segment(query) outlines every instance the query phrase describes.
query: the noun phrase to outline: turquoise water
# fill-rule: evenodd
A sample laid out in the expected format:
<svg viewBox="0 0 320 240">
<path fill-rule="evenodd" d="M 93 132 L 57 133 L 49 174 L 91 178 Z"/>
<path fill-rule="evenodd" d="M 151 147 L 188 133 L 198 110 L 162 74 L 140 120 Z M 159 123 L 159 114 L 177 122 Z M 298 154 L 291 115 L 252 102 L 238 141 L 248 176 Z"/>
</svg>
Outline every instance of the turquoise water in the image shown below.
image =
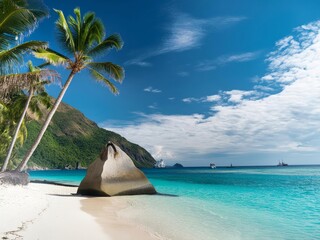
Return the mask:
<svg viewBox="0 0 320 240">
<path fill-rule="evenodd" d="M 300 239 L 320 239 L 320 166 L 291 166 L 287 167 L 248 167 L 211 169 L 207 168 L 159 169 L 149 169 L 143 170 L 159 192 L 178 196 L 136 196 L 130 198 L 131 204 L 130 213 L 131 218 L 142 225 L 148 225 L 151 230 L 170 239 Z M 76 184 L 80 182 L 86 171 L 30 171 L 31 179 L 42 179 Z"/>
</svg>

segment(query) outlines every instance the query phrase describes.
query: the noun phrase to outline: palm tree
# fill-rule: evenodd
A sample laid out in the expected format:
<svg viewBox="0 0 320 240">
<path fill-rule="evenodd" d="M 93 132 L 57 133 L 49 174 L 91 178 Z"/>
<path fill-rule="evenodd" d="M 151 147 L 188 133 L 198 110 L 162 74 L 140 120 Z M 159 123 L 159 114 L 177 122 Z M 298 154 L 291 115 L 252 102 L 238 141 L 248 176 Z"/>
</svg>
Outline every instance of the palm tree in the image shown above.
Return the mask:
<svg viewBox="0 0 320 240">
<path fill-rule="evenodd" d="M 21 91 L 22 92 L 13 93 L 7 98 L 11 100 L 5 103 L 0 101 L 0 160 L 4 159 L 5 155 L 10 143 L 14 130 L 17 121 L 18 121 L 21 114 L 21 103 L 20 99 L 25 99 L 25 94 Z M 21 145 L 23 143 L 26 137 L 27 133 L 25 123 L 23 122 L 20 128 L 19 133 L 17 137 Z"/>
<path fill-rule="evenodd" d="M 3 156 L 5 153 L 8 146 L 8 143 L 10 139 L 9 134 L 7 121 L 8 115 L 8 109 L 5 103 L 1 102 L 0 103 L 0 161 L 3 157 Z"/>
<path fill-rule="evenodd" d="M 38 41 L 30 41 L 21 44 L 23 37 L 31 33 L 37 26 L 39 21 L 48 15 L 48 12 L 45 6 L 36 1 L 20 0 L 0 0 L 0 73 L 1 77 L 0 82 L 0 97 L 1 103 L 0 120 L 1 124 L 0 135 L 1 140 L 0 147 L 1 154 L 6 146 L 10 140 L 11 130 L 15 121 L 15 115 L 13 109 L 10 109 L 12 103 L 10 103 L 10 107 L 7 107 L 9 102 L 2 102 L 9 99 L 8 96 L 15 92 L 20 91 L 23 79 L 17 78 L 21 75 L 16 75 L 14 79 L 3 75 L 12 73 L 19 68 L 18 67 L 23 60 L 23 54 L 37 49 L 47 47 L 47 43 Z M 19 130 L 19 139 L 23 140 L 25 134 L 20 134 Z M 23 125 L 20 128 L 25 129 Z M 13 83 L 12 80 L 18 81 Z"/>
<path fill-rule="evenodd" d="M 10 101 L 5 102 L 0 102 L 0 163 L 3 163 L 4 159 L 5 159 L 11 142 L 19 120 L 20 119 L 28 98 L 24 91 L 19 91 L 10 95 Z M 26 125 L 27 121 L 32 120 L 38 118 L 42 118 L 45 108 L 47 109 L 52 106 L 52 98 L 44 91 L 38 93 L 32 97 L 27 114 L 24 121 L 23 121 L 17 138 L 17 142 L 19 142 L 19 146 L 16 143 L 14 150 L 18 147 L 22 146 L 25 141 L 27 137 L 27 129 Z M 26 118 L 29 114 L 31 118 Z"/>
<path fill-rule="evenodd" d="M 22 57 L 24 53 L 47 47 L 47 43 L 39 41 L 30 41 L 17 45 L 24 35 L 29 34 L 35 29 L 39 21 L 40 20 L 48 15 L 48 11 L 38 2 L 33 1 L 33 4 L 26 0 L 0 0 L 0 71 L 1 75 L 14 72 L 22 61 Z"/>
<path fill-rule="evenodd" d="M 124 71 L 122 67 L 111 62 L 94 62 L 93 57 L 104 54 L 109 50 L 113 48 L 118 50 L 122 48 L 123 44 L 121 37 L 117 34 L 113 34 L 105 38 L 105 31 L 103 23 L 95 17 L 95 14 L 91 12 L 86 13 L 82 18 L 79 7 L 74 9 L 75 18 L 70 15 L 67 21 L 62 10 L 55 10 L 59 16 L 56 25 L 60 42 L 66 52 L 72 56 L 71 58 L 50 49 L 42 49 L 33 54 L 38 58 L 45 59 L 49 64 L 56 65 L 63 65 L 71 71 L 60 93 L 46 119 L 34 143 L 16 170 L 21 171 L 25 168 L 27 163 L 39 144 L 47 128 L 70 84 L 75 75 L 86 68 L 93 78 L 107 85 L 113 94 L 118 94 L 118 90 L 109 79 L 105 75 L 119 82 L 122 82 L 124 75 Z"/>
<path fill-rule="evenodd" d="M 13 74 L 12 78 L 25 78 L 24 82 L 29 83 L 28 95 L 27 100 L 22 98 L 15 101 L 19 107 L 24 104 L 22 113 L 13 135 L 11 143 L 9 147 L 7 155 L 1 169 L 1 172 L 4 172 L 6 169 L 10 159 L 21 127 L 24 121 L 27 111 L 32 100 L 37 100 L 33 98 L 35 95 L 39 95 L 38 99 L 42 100 L 43 103 L 45 103 L 47 108 L 50 106 L 50 99 L 45 91 L 44 86 L 49 83 L 53 82 L 58 76 L 56 72 L 51 70 L 45 70 L 47 69 L 42 70 L 38 68 L 34 67 L 31 61 L 28 62 L 29 73 L 25 74 Z M 38 115 L 42 113 L 41 112 L 37 104 L 33 103 L 31 106 L 31 111 L 37 113 Z M 10 79 L 11 74 L 6 77 Z M 17 76 L 18 75 L 24 75 L 22 76 Z"/>
</svg>

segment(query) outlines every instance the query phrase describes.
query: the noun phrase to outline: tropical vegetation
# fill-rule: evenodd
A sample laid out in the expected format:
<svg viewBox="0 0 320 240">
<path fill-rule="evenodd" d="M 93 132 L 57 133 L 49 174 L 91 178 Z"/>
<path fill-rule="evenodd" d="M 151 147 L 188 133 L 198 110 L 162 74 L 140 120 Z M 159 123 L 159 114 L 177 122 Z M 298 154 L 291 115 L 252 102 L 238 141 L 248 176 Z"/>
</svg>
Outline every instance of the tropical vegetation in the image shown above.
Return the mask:
<svg viewBox="0 0 320 240">
<path fill-rule="evenodd" d="M 122 67 L 111 62 L 100 62 L 94 61 L 97 56 L 105 55 L 110 49 L 114 48 L 118 50 L 122 48 L 123 43 L 119 35 L 115 33 L 105 38 L 105 29 L 103 24 L 100 19 L 96 18 L 95 14 L 91 12 L 86 13 L 82 18 L 80 8 L 74 9 L 75 17 L 69 16 L 67 21 L 62 10 L 55 10 L 59 16 L 56 25 L 60 43 L 65 52 L 69 53 L 70 57 L 51 49 L 39 49 L 33 54 L 38 58 L 45 59 L 49 64 L 56 65 L 62 65 L 71 71 L 62 89 L 46 119 L 35 141 L 19 165 L 16 170 L 23 171 L 40 142 L 63 98 L 75 75 L 86 68 L 94 79 L 103 83 L 108 86 L 112 93 L 116 94 L 119 92 L 110 79 L 114 79 L 115 81 L 122 82 L 124 75 L 124 71 Z"/>
<path fill-rule="evenodd" d="M 119 93 L 111 79 L 121 83 L 124 77 L 124 71 L 122 67 L 109 61 L 97 61 L 97 57 L 104 56 L 111 49 L 121 50 L 123 43 L 119 34 L 106 35 L 104 26 L 100 19 L 92 12 L 85 13 L 83 17 L 79 8 L 74 9 L 74 16 L 65 17 L 63 11 L 55 10 L 58 15 L 58 19 L 56 23 L 56 29 L 64 54 L 58 52 L 48 48 L 48 43 L 40 41 L 34 41 L 22 42 L 24 36 L 29 34 L 37 27 L 40 20 L 48 15 L 46 8 L 38 4 L 30 4 L 30 0 L 0 0 L 0 125 L 0 161 L 6 156 L 1 171 L 5 171 L 16 147 L 21 146 L 27 137 L 26 116 L 31 112 L 41 115 L 44 110 L 47 115 L 41 128 L 37 129 L 39 132 L 30 148 L 16 170 L 21 171 L 25 168 L 30 158 L 39 144 L 75 75 L 84 70 L 88 70 L 92 78 L 107 86 L 114 95 Z M 57 79 L 58 75 L 52 70 L 36 68 L 29 62 L 29 73 L 19 73 L 26 53 L 32 53 L 37 58 L 41 58 L 47 62 L 40 67 L 61 65 L 70 72 L 57 99 L 50 99 L 45 91 L 44 85 Z M 49 107 L 53 101 L 53 106 L 49 112 L 45 111 L 43 107 Z M 35 128 L 31 128 L 32 135 L 35 136 Z M 32 122 L 27 126 L 34 126 Z"/>
<path fill-rule="evenodd" d="M 29 83 L 28 90 L 28 94 L 20 93 L 19 98 L 13 100 L 15 106 L 11 109 L 16 109 L 16 112 L 21 115 L 18 122 L 15 127 L 14 133 L 5 159 L 0 172 L 4 172 L 7 168 L 7 166 L 12 155 L 14 147 L 20 131 L 21 126 L 24 124 L 26 114 L 28 110 L 33 113 L 37 115 L 38 117 L 42 117 L 42 113 L 41 106 L 48 108 L 51 106 L 51 100 L 45 90 L 45 85 L 50 83 L 54 81 L 59 77 L 55 71 L 44 69 L 40 69 L 34 66 L 30 60 L 28 64 L 29 73 L 7 75 L 6 77 L 9 79 L 18 79 L 18 81 L 24 80 L 25 83 Z"/>
<path fill-rule="evenodd" d="M 0 70 L 0 74 L 2 75 L 15 72 L 18 70 L 17 66 L 20 66 L 23 60 L 24 54 L 37 49 L 42 49 L 47 47 L 47 43 L 42 41 L 29 41 L 21 43 L 22 38 L 32 32 L 37 26 L 40 20 L 48 15 L 47 9 L 34 0 L 32 5 L 30 1 L 24 0 L 0 0 Z M 6 87 L 2 82 L 2 92 Z"/>
<path fill-rule="evenodd" d="M 26 74 L 14 74 L 19 71 L 22 64 L 24 55 L 38 49 L 47 47 L 47 42 L 35 41 L 22 42 L 23 38 L 34 30 L 37 26 L 40 20 L 49 15 L 46 8 L 38 2 L 34 1 L 32 3 L 26 0 L 0 0 L 0 85 L 0 146 L 0 160 L 4 158 L 6 151 L 13 139 L 18 139 L 21 145 L 25 139 L 27 134 L 25 123 L 21 117 L 22 111 L 21 104 L 24 100 L 25 95 L 22 90 L 29 85 L 29 80 L 33 78 L 34 72 L 30 77 L 30 73 Z M 19 131 L 15 131 L 18 122 Z M 7 163 L 1 169 L 6 170 Z"/>
<path fill-rule="evenodd" d="M 86 167 L 95 160 L 108 141 L 112 141 L 116 144 L 131 157 L 137 167 L 149 168 L 154 166 L 155 162 L 154 158 L 143 148 L 135 144 L 128 141 L 120 135 L 110 131 L 100 128 L 97 124 L 85 117 L 83 113 L 72 107 L 62 102 L 59 107 L 40 143 L 28 164 L 28 168 L 35 169 L 59 169 L 76 168 L 76 166 Z M 16 154 L 16 159 L 21 159 L 26 153 L 32 145 L 38 134 L 41 128 L 44 118 L 27 122 L 28 133 L 28 137 L 23 145 Z M 44 110 L 45 117 L 49 110 Z"/>
<path fill-rule="evenodd" d="M 15 100 L 17 100 L 22 97 L 22 93 L 16 93 L 7 98 L 10 98 L 10 102 L 9 102 L 5 104 L 0 102 L 0 160 L 3 160 L 6 156 L 7 150 L 9 146 L 11 140 L 11 136 L 12 136 L 15 129 L 16 123 L 18 120 L 21 114 L 19 103 Z M 27 134 L 27 129 L 25 123 L 26 122 L 22 122 L 20 129 L 17 136 L 17 145 L 21 146 L 24 141 L 25 141 Z"/>
</svg>

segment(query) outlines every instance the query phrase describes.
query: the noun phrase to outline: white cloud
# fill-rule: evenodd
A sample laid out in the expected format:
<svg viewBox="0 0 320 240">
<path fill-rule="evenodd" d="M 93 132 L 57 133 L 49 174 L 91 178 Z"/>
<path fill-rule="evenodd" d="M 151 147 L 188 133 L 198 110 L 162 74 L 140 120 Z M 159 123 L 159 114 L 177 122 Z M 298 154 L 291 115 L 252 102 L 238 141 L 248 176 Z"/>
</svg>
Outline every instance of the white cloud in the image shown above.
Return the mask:
<svg viewBox="0 0 320 240">
<path fill-rule="evenodd" d="M 217 105 L 215 105 L 211 108 L 213 111 L 217 111 L 222 106 L 232 105 L 239 104 L 246 100 L 256 100 L 267 96 L 271 94 L 269 93 L 264 92 L 271 89 L 267 86 L 264 88 L 259 85 L 258 85 L 253 88 L 257 90 L 252 90 L 248 91 L 242 90 L 220 91 L 219 94 L 204 97 L 198 98 L 190 97 L 182 99 L 183 102 L 188 103 L 196 102 L 197 103 L 202 103 L 207 102 L 214 103 Z M 261 91 L 256 91 L 259 89 Z"/>
<path fill-rule="evenodd" d="M 217 95 L 210 95 L 212 96 L 207 96 L 206 98 L 206 102 L 217 102 L 217 101 L 221 100 L 221 96 Z"/>
<path fill-rule="evenodd" d="M 229 55 L 225 55 L 218 58 L 214 60 L 206 60 L 199 63 L 196 68 L 199 71 L 210 71 L 215 69 L 219 66 L 230 63 L 235 62 L 246 62 L 254 60 L 260 55 L 260 51 L 257 51 L 253 52 L 247 52 L 239 54 Z"/>
<path fill-rule="evenodd" d="M 157 114 L 145 115 L 143 120 L 139 123 L 123 127 L 111 126 L 107 129 L 120 133 L 130 140 L 143 146 L 155 156 L 182 161 L 191 159 L 195 165 L 197 160 L 206 159 L 209 154 L 235 154 L 241 159 L 242 154 L 250 154 L 257 153 L 261 157 L 268 154 L 298 156 L 299 161 L 309 161 L 319 162 L 320 140 L 320 49 L 320 20 L 297 28 L 292 36 L 283 39 L 276 43 L 276 50 L 270 54 L 267 60 L 269 64 L 269 69 L 265 76 L 261 78 L 261 82 L 265 82 L 282 85 L 281 91 L 269 96 L 256 98 L 251 97 L 261 93 L 257 87 L 251 91 L 240 91 L 234 90 L 227 93 L 220 93 L 229 95 L 228 100 L 238 103 L 234 105 L 216 105 L 211 108 L 217 112 L 208 112 L 206 118 L 203 114 L 181 115 L 169 115 Z M 278 159 L 272 159 L 274 165 Z M 161 146 L 161 151 L 157 150 Z"/>
<path fill-rule="evenodd" d="M 173 153 L 169 151 L 163 146 L 155 145 L 157 146 L 153 146 L 153 150 L 152 150 L 154 158 L 157 159 L 172 159 L 174 158 L 174 154 Z"/>
<path fill-rule="evenodd" d="M 224 64 L 232 62 L 246 62 L 251 61 L 255 59 L 259 56 L 260 52 L 258 51 L 254 52 L 248 52 L 240 54 L 234 55 L 224 56 L 219 58 L 219 60 L 218 60 L 220 64 Z"/>
<path fill-rule="evenodd" d="M 245 97 L 249 97 L 256 96 L 258 93 L 255 91 L 248 91 L 236 90 L 233 90 L 229 91 L 225 91 L 224 93 L 229 96 L 228 100 L 229 102 L 238 103 L 242 102 L 243 98 Z"/>
<path fill-rule="evenodd" d="M 197 46 L 200 45 L 200 40 L 204 37 L 205 33 L 204 26 L 206 22 L 205 20 L 195 19 L 185 14 L 176 14 L 174 21 L 168 29 L 170 34 L 169 35 L 163 44 L 163 45 L 157 52 L 157 54 L 161 54 L 174 51 L 184 51 Z"/>
<path fill-rule="evenodd" d="M 161 93 L 162 91 L 158 89 L 153 88 L 153 87 L 150 86 L 144 89 L 145 92 L 156 93 Z"/>
<path fill-rule="evenodd" d="M 189 97 L 190 98 L 185 98 L 181 100 L 186 103 L 197 102 L 201 101 L 201 98 L 197 98 Z"/>
<path fill-rule="evenodd" d="M 135 65 L 143 67 L 149 67 L 153 65 L 149 62 L 144 61 L 140 59 L 132 59 L 128 61 L 127 60 L 125 64 L 128 65 Z"/>
<path fill-rule="evenodd" d="M 247 19 L 246 17 L 240 16 L 230 16 L 228 17 L 221 17 L 211 18 L 207 23 L 213 26 L 218 28 L 221 27 L 225 27 L 227 25 L 233 24 Z"/>
<path fill-rule="evenodd" d="M 258 91 L 270 92 L 274 91 L 274 88 L 273 88 L 269 86 L 260 85 L 256 85 L 255 84 L 254 89 Z"/>
<path fill-rule="evenodd" d="M 271 81 L 275 80 L 273 76 L 270 74 L 264 76 L 260 79 L 263 80 L 267 81 Z"/>
<path fill-rule="evenodd" d="M 219 17 L 207 19 L 197 19 L 190 16 L 186 14 L 179 14 L 175 13 L 175 18 L 173 22 L 168 29 L 170 33 L 169 36 L 164 43 L 161 49 L 158 50 L 158 54 L 160 54 L 175 51 L 184 51 L 201 45 L 201 39 L 205 36 L 207 29 L 211 26 L 216 27 L 220 27 L 228 25 L 242 21 L 246 18 L 242 17 Z"/>
<path fill-rule="evenodd" d="M 156 104 L 151 104 L 153 105 L 149 105 L 148 108 L 153 109 L 157 109 L 158 108 Z"/>
<path fill-rule="evenodd" d="M 197 63 L 196 70 L 199 71 L 211 71 L 217 68 L 217 63 L 216 61 L 212 61 L 206 60 L 204 61 L 203 61 L 198 64 Z"/>
<path fill-rule="evenodd" d="M 163 39 L 165 39 L 161 44 L 161 46 L 138 57 L 125 62 L 126 66 L 127 65 L 150 66 L 151 63 L 144 61 L 149 58 L 171 52 L 180 52 L 192 49 L 201 45 L 201 40 L 206 36 L 207 32 L 210 28 L 218 28 L 225 27 L 232 24 L 237 23 L 246 19 L 245 17 L 220 17 L 205 19 L 199 19 L 191 17 L 187 14 L 181 13 L 174 13 L 173 21 L 167 28 L 168 32 L 168 36 Z"/>
<path fill-rule="evenodd" d="M 197 102 L 216 102 L 220 100 L 221 100 L 221 96 L 219 95 L 210 95 L 212 96 L 208 96 L 199 98 L 190 97 L 182 99 L 182 101 L 186 103 Z"/>
</svg>

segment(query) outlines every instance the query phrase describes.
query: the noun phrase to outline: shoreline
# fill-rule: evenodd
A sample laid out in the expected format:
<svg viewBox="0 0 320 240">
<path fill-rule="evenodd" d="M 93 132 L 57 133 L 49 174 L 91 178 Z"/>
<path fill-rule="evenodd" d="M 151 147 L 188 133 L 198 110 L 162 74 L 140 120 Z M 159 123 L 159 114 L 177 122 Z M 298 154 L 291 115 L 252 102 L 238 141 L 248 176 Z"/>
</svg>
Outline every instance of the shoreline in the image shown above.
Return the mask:
<svg viewBox="0 0 320 240">
<path fill-rule="evenodd" d="M 30 180 L 30 183 L 43 184 L 53 185 L 57 186 L 70 187 L 76 187 L 76 188 L 80 186 L 75 184 L 70 184 L 60 183 L 55 181 L 41 180 Z"/>
<path fill-rule="evenodd" d="M 117 197 L 87 197 L 76 195 L 77 187 L 71 186 L 63 186 L 45 182 L 37 183 L 32 182 L 25 186 L 0 186 L 0 211 L 1 215 L 0 226 L 0 239 L 106 239 L 132 239 L 132 235 L 137 239 L 163 239 L 163 238 L 147 230 L 147 227 L 143 228 L 127 218 L 127 216 L 123 217 L 118 214 L 130 206 L 129 198 L 125 196 Z"/>
</svg>

